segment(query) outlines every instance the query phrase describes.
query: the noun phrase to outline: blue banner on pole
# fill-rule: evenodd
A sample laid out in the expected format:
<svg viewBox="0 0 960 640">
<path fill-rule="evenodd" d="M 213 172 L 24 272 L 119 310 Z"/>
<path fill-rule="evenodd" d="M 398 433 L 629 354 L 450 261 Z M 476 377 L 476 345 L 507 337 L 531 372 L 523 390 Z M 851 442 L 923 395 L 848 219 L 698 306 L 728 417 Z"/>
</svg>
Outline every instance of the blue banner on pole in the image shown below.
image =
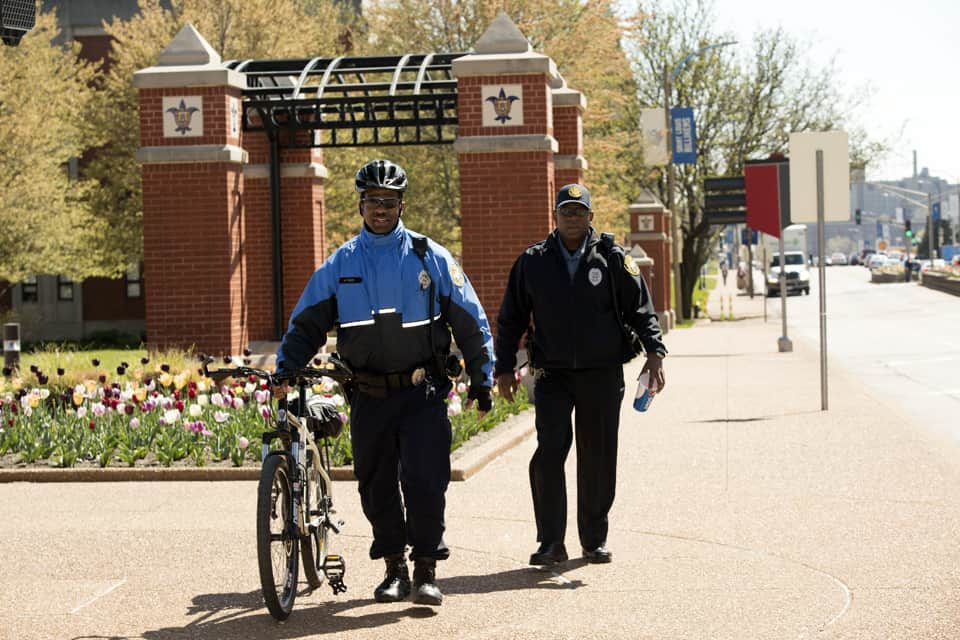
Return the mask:
<svg viewBox="0 0 960 640">
<path fill-rule="evenodd" d="M 882 238 L 883 236 L 883 228 L 882 223 L 878 220 L 876 223 L 876 234 L 878 238 Z"/>
<path fill-rule="evenodd" d="M 937 202 L 932 204 L 932 220 L 937 223 L 941 218 L 941 203 Z"/>
<path fill-rule="evenodd" d="M 693 109 L 688 107 L 672 107 L 671 112 L 672 154 L 674 164 L 696 164 L 696 139 Z"/>
</svg>

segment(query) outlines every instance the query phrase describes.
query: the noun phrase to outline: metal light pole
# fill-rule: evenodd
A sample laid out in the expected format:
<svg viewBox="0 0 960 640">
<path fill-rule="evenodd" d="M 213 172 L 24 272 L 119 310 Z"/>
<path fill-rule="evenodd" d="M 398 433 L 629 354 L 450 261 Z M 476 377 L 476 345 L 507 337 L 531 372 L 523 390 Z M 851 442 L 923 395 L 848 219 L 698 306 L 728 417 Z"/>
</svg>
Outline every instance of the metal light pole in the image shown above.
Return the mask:
<svg viewBox="0 0 960 640">
<path fill-rule="evenodd" d="M 668 146 L 667 165 L 667 208 L 671 213 L 672 255 L 672 263 L 674 279 L 674 298 L 675 314 L 680 321 L 685 319 L 682 302 L 683 298 L 681 283 L 681 274 L 679 250 L 679 228 L 678 213 L 674 207 L 675 178 L 674 177 L 672 125 L 670 111 L 670 99 L 673 83 L 681 70 L 690 59 L 712 49 L 733 45 L 736 40 L 704 46 L 686 55 L 669 75 L 665 66 L 663 80 L 665 121 Z"/>
</svg>

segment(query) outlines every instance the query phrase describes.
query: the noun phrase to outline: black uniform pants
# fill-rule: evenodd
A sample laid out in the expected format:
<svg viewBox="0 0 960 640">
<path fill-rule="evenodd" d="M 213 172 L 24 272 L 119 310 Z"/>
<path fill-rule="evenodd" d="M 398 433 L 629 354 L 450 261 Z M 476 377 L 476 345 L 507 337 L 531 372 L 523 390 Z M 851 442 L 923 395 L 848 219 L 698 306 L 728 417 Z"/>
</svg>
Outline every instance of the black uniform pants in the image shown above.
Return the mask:
<svg viewBox="0 0 960 640">
<path fill-rule="evenodd" d="M 358 479 L 362 509 L 373 529 L 373 542 L 370 549 L 371 559 L 403 553 L 407 544 L 412 547 L 411 558 L 447 559 L 449 552 L 443 540 L 444 524 L 445 494 L 450 478 L 451 425 L 447 416 L 446 397 L 451 385 L 447 381 L 438 385 L 436 391 L 428 397 L 425 385 L 389 391 L 386 397 L 379 398 L 357 391 L 352 398 L 350 424 L 355 473 Z"/>
<path fill-rule="evenodd" d="M 606 542 L 608 528 L 608 513 L 613 503 L 615 492 L 619 414 L 624 392 L 623 368 L 619 365 L 611 368 L 593 369 L 563 369 L 549 370 L 536 381 L 534 395 L 536 414 L 537 448 L 530 463 L 529 470 L 537 530 L 537 540 L 542 543 L 564 542 L 567 508 L 564 464 L 574 436 L 571 414 L 575 408 L 575 429 L 577 452 L 577 517 L 580 542 L 583 548 L 592 549 Z"/>
</svg>

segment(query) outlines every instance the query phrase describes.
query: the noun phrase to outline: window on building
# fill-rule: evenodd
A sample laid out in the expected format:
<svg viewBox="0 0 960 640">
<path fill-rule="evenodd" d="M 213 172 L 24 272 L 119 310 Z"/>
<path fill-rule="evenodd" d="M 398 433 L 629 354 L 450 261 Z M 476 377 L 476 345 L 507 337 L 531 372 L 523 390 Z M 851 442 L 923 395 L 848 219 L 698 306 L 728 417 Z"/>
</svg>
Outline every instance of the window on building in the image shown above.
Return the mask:
<svg viewBox="0 0 960 640">
<path fill-rule="evenodd" d="M 38 282 L 35 275 L 29 275 L 21 285 L 21 298 L 23 303 L 38 303 Z"/>
<path fill-rule="evenodd" d="M 142 295 L 142 277 L 139 265 L 137 265 L 128 270 L 125 276 L 126 286 L 126 292 L 127 298 L 140 298 Z"/>
<path fill-rule="evenodd" d="M 74 298 L 74 282 L 63 276 L 58 276 L 58 301 L 72 301 Z"/>
</svg>

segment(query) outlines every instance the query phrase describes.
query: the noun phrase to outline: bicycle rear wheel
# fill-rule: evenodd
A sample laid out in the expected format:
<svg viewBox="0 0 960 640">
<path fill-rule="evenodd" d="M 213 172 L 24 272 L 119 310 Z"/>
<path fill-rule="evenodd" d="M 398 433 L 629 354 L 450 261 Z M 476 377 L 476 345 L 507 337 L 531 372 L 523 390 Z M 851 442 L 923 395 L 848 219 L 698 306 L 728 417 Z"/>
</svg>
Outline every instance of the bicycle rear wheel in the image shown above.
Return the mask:
<svg viewBox="0 0 960 640">
<path fill-rule="evenodd" d="M 265 603 L 272 616 L 280 621 L 286 619 L 292 610 L 297 593 L 299 559 L 298 548 L 299 534 L 296 527 L 294 514 L 290 513 L 292 505 L 290 469 L 285 456 L 272 454 L 264 461 L 258 488 L 257 523 L 257 544 L 260 579 Z"/>
<path fill-rule="evenodd" d="M 326 556 L 328 548 L 328 528 L 325 523 L 327 515 L 329 488 L 323 476 L 319 471 L 320 461 L 319 452 L 312 448 L 307 450 L 308 464 L 307 470 L 308 516 L 310 520 L 319 518 L 320 524 L 317 530 L 300 539 L 302 562 L 306 579 L 311 588 L 318 588 L 322 584 L 324 577 L 323 572 L 318 570 L 318 562 L 322 562 Z"/>
</svg>

